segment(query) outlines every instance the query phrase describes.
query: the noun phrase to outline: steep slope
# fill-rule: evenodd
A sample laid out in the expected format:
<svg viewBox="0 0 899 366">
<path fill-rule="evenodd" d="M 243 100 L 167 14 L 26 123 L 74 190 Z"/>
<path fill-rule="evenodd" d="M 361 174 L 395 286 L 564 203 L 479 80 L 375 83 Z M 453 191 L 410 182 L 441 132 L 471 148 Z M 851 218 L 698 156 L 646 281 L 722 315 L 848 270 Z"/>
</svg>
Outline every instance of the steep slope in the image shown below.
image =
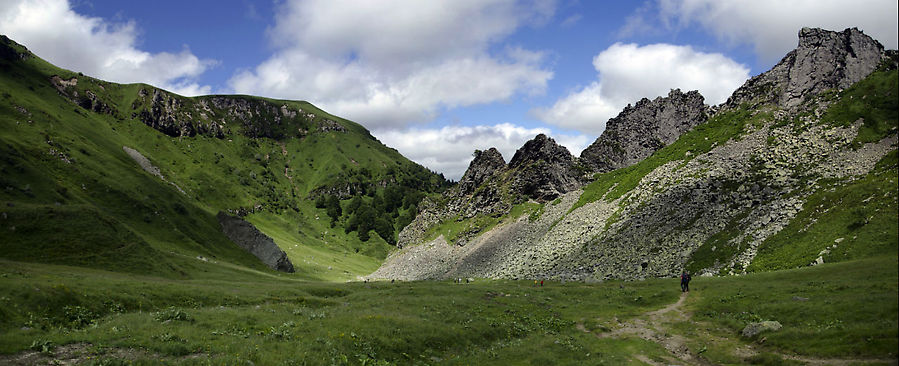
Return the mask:
<svg viewBox="0 0 899 366">
<path fill-rule="evenodd" d="M 799 34 L 799 46 L 770 71 L 749 80 L 718 111 L 671 143 L 636 164 L 598 175 L 593 182 L 535 210 L 533 215 L 508 218 L 505 223 L 471 238 L 463 248 L 441 239 L 411 243 L 401 252 L 393 254 L 372 277 L 416 279 L 464 276 L 591 279 L 677 276 L 682 270 L 711 274 L 778 269 L 869 256 L 894 255 L 899 246 L 896 151 L 899 102 L 895 51 L 884 52 L 879 43 L 855 29 L 836 32 L 804 28 Z"/>
<path fill-rule="evenodd" d="M 361 126 L 322 111 L 308 103 L 243 96 L 207 96 L 185 98 L 148 85 L 109 83 L 52 66 L 4 36 L 0 41 L 0 157 L 0 227 L 0 257 L 20 261 L 82 265 L 98 268 L 186 277 L 202 274 L 200 267 L 225 262 L 255 269 L 267 268 L 224 236 L 215 214 L 222 210 L 245 218 L 271 237 L 285 251 L 302 278 L 349 279 L 372 270 L 387 253 L 398 229 L 411 220 L 417 200 L 446 186 L 446 181 L 378 142 Z M 361 205 L 385 218 L 373 235 L 374 219 L 364 221 L 354 230 L 346 230 L 357 210 L 343 210 L 355 196 Z"/>
</svg>

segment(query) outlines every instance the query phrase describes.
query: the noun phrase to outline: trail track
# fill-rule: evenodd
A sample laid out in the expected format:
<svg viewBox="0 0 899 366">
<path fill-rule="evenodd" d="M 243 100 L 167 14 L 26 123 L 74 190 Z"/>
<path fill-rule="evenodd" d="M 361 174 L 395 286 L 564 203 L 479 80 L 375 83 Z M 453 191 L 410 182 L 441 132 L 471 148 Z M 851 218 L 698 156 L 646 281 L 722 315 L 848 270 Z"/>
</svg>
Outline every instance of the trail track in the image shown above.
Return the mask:
<svg viewBox="0 0 899 366">
<path fill-rule="evenodd" d="M 648 312 L 631 320 L 622 323 L 618 322 L 619 327 L 611 331 L 600 333 L 594 333 L 587 329 L 582 322 L 576 324 L 577 329 L 592 334 L 601 339 L 637 337 L 657 344 L 668 350 L 668 355 L 663 357 L 665 362 L 660 362 L 640 354 L 632 356 L 641 362 L 651 365 L 695 365 L 704 366 L 717 364 L 705 358 L 690 348 L 687 344 L 696 343 L 694 339 L 672 332 L 670 325 L 677 323 L 688 322 L 694 325 L 696 329 L 706 328 L 701 324 L 697 324 L 691 320 L 691 314 L 682 309 L 690 293 L 686 292 L 681 295 L 677 302 L 668 305 L 660 309 Z M 899 365 L 899 359 L 852 359 L 818 358 L 784 354 L 772 349 L 759 350 L 757 345 L 753 343 L 747 343 L 732 350 L 731 354 L 747 363 L 750 358 L 763 352 L 775 354 L 785 359 L 801 362 L 808 365 L 846 366 L 856 364 L 872 364 Z M 720 337 L 709 334 L 703 334 L 704 342 L 722 340 Z"/>
</svg>

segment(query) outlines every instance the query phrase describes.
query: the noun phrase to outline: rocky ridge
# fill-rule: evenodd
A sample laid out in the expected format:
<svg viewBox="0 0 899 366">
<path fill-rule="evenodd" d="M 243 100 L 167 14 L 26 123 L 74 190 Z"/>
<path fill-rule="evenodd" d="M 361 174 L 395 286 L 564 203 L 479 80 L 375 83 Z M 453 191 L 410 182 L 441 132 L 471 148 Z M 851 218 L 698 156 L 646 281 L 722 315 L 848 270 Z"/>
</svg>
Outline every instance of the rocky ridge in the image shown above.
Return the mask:
<svg viewBox="0 0 899 366">
<path fill-rule="evenodd" d="M 845 88 L 867 76 L 882 61 L 885 54 L 877 42 L 854 29 L 838 32 L 802 29 L 798 49 L 791 52 L 772 70 L 752 79 L 738 89 L 718 113 L 730 113 L 753 104 L 750 121 L 738 137 L 712 147 L 709 152 L 697 154 L 685 153 L 682 158 L 669 161 L 644 176 L 633 190 L 613 199 L 605 197 L 572 210 L 582 191 L 560 192 L 560 199 L 544 206 L 546 210 L 535 221 L 524 217 L 507 222 L 487 232 L 472 236 L 464 247 L 453 246 L 441 238 L 425 243 L 408 239 L 403 250 L 392 254 L 380 269 L 369 277 L 411 279 L 461 277 L 590 279 L 665 277 L 679 274 L 703 245 L 727 254 L 701 267 L 704 274 L 742 273 L 755 257 L 759 244 L 781 230 L 805 208 L 805 200 L 819 188 L 822 180 L 848 183 L 864 175 L 885 155 L 897 147 L 896 131 L 880 141 L 859 145 L 856 140 L 862 120 L 843 127 L 821 123 L 822 115 L 833 99 L 817 96 L 834 88 Z M 699 94 L 691 97 L 694 113 L 681 113 L 701 119 L 707 108 L 695 102 Z M 437 207 L 436 201 L 427 211 L 440 212 L 453 206 Z M 637 107 L 631 107 L 618 117 L 629 118 Z M 690 95 L 672 91 L 668 98 Z M 713 236 L 731 229 L 734 235 Z M 637 104 L 644 108 L 653 103 L 647 100 Z M 439 215 L 431 215 L 430 222 L 439 222 Z"/>
<path fill-rule="evenodd" d="M 849 28 L 841 32 L 829 31 L 817 28 L 802 28 L 799 32 L 799 43 L 797 48 L 790 52 L 776 65 L 770 70 L 750 79 L 734 92 L 724 105 L 725 108 L 735 108 L 745 103 L 751 107 L 762 104 L 771 103 L 786 109 L 795 110 L 810 97 L 829 89 L 845 89 L 874 71 L 886 56 L 882 45 L 856 28 Z"/>
<path fill-rule="evenodd" d="M 672 89 L 666 97 L 659 97 L 652 100 L 644 98 L 632 106 L 628 105 L 619 115 L 607 121 L 606 128 L 597 140 L 583 151 L 580 156 L 581 162 L 595 172 L 606 172 L 635 164 L 651 155 L 656 151 L 676 141 L 681 135 L 694 127 L 707 121 L 711 109 L 704 104 L 704 98 L 698 91 L 682 92 L 678 89 Z"/>
<path fill-rule="evenodd" d="M 560 195 L 579 188 L 583 183 L 583 174 L 579 167 L 576 159 L 566 149 L 544 134 L 540 134 L 518 149 L 510 162 L 506 164 L 501 154 L 494 147 L 484 151 L 474 151 L 474 158 L 457 186 L 447 191 L 441 199 L 426 198 L 419 206 L 419 212 L 414 220 L 400 232 L 398 243 L 399 248 L 422 241 L 428 229 L 446 220 L 465 220 L 480 215 L 502 216 L 508 214 L 513 205 L 529 200 L 546 201 L 554 199 Z M 464 245 L 470 238 L 480 233 L 479 229 L 461 234 L 456 244 Z"/>
</svg>

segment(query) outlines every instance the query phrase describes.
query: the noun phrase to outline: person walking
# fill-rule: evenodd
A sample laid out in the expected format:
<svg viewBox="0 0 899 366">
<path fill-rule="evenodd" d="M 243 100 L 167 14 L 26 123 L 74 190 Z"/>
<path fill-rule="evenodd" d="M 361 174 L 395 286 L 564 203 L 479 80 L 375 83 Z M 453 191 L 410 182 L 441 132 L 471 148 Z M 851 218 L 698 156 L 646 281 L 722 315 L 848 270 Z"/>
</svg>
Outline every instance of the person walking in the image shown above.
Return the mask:
<svg viewBox="0 0 899 366">
<path fill-rule="evenodd" d="M 685 271 L 683 271 L 681 277 L 681 286 L 682 292 L 689 292 L 689 283 L 691 279 L 691 277 L 689 273 Z"/>
</svg>

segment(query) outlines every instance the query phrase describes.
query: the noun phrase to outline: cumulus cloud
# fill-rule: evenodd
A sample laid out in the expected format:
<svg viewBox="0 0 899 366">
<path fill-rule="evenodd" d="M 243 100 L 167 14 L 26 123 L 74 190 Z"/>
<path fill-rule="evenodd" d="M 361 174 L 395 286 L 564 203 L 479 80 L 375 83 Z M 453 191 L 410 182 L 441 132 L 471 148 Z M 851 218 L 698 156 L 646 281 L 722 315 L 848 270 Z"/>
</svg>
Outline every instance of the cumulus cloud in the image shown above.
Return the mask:
<svg viewBox="0 0 899 366">
<path fill-rule="evenodd" d="M 489 47 L 523 26 L 540 24 L 553 15 L 554 2 L 542 0 L 440 1 L 396 0 L 380 2 L 362 2 L 346 0 L 291 0 L 283 3 L 269 34 L 277 50 L 273 56 L 254 68 L 237 73 L 228 83 L 236 92 L 291 99 L 307 99 L 334 113 L 356 120 L 372 128 L 402 127 L 414 122 L 425 122 L 433 118 L 440 109 L 506 100 L 517 94 L 541 94 L 553 73 L 542 67 L 543 54 L 519 48 L 507 48 L 498 52 L 490 52 Z"/>
<path fill-rule="evenodd" d="M 741 1 L 737 0 L 659 0 L 659 18 L 669 29 L 687 26 L 696 23 L 721 39 L 734 45 L 748 44 L 753 46 L 757 55 L 766 60 L 777 60 L 797 45 L 796 35 L 802 27 L 819 27 L 832 30 L 841 30 L 851 27 L 856 27 L 883 43 L 887 48 L 896 49 L 899 42 L 899 4 L 894 0 L 861 0 L 849 2 L 838 0 L 801 0 L 791 1 L 769 0 Z"/>
<path fill-rule="evenodd" d="M 402 130 L 376 130 L 372 133 L 382 142 L 397 149 L 403 155 L 431 169 L 443 173 L 448 179 L 459 180 L 470 163 L 474 149 L 488 149 L 494 146 L 500 151 L 507 162 L 524 143 L 541 133 L 550 135 L 550 130 L 546 128 L 528 128 L 507 123 L 493 125 L 465 126 L 448 126 L 433 129 L 413 128 Z M 584 135 L 555 135 L 555 140 L 577 156 L 594 138 Z"/>
<path fill-rule="evenodd" d="M 199 84 L 193 80 L 212 65 L 215 61 L 198 59 L 186 46 L 179 52 L 173 53 L 163 52 L 154 54 L 139 50 L 136 46 L 138 30 L 134 22 L 115 24 L 99 18 L 88 17 L 75 13 L 67 0 L 20 0 L 0 2 L 0 32 L 25 45 L 39 56 L 61 67 L 78 71 L 103 79 L 124 83 L 139 82 L 150 83 L 186 95 L 208 94 L 211 87 Z"/>
<path fill-rule="evenodd" d="M 588 134 L 599 134 L 604 130 L 606 121 L 618 114 L 623 107 L 644 97 L 651 98 L 667 94 L 671 89 L 678 88 L 684 91 L 697 90 L 705 97 L 707 104 L 718 104 L 726 100 L 728 96 L 748 78 L 750 69 L 722 55 L 696 51 L 692 47 L 664 44 L 642 45 L 616 43 L 598 54 L 593 60 L 593 64 L 598 73 L 598 80 L 557 100 L 552 107 L 534 109 L 533 114 L 545 122 L 565 128 L 575 129 Z"/>
</svg>

